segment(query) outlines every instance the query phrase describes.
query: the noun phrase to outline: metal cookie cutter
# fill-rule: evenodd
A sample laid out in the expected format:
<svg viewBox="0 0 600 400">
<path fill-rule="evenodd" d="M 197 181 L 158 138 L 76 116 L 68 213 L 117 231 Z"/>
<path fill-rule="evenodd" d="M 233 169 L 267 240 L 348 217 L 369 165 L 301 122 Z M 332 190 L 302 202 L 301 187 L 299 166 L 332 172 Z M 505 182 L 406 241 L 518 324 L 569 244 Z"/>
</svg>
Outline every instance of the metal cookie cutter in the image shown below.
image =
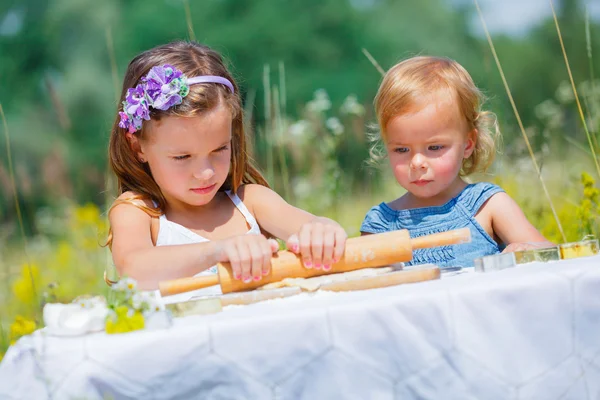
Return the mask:
<svg viewBox="0 0 600 400">
<path fill-rule="evenodd" d="M 524 264 L 537 261 L 540 262 L 557 261 L 561 259 L 561 254 L 558 246 L 525 250 L 508 253 L 504 253 L 482 257 L 475 260 L 475 271 L 480 272 L 486 272 L 499 270 L 516 266 L 520 264 Z"/>
</svg>

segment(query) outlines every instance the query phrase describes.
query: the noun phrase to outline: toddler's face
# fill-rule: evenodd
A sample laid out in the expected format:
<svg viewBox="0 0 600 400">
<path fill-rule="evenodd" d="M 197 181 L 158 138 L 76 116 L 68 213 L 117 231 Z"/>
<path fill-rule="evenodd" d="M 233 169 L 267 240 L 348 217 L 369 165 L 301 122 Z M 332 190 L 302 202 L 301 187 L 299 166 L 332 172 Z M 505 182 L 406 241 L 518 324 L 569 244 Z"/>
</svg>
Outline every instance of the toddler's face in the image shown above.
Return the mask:
<svg viewBox="0 0 600 400">
<path fill-rule="evenodd" d="M 211 110 L 195 117 L 185 117 L 167 116 L 158 121 L 150 120 L 145 141 L 140 141 L 141 155 L 149 164 L 153 177 L 163 193 L 168 203 L 172 206 L 178 203 L 182 206 L 199 206 L 208 204 L 226 180 L 230 169 L 232 131 L 232 114 L 226 106 L 220 105 Z"/>
<path fill-rule="evenodd" d="M 469 133 L 467 125 L 462 117 L 457 103 L 451 95 L 442 92 L 433 94 L 423 103 L 410 112 L 391 119 L 387 126 L 385 139 L 388 156 L 397 182 L 417 198 L 426 199 L 442 196 L 453 189 L 453 185 L 460 181 L 459 174 L 464 158 L 468 158 L 472 153 L 474 146 L 475 131 Z"/>
</svg>

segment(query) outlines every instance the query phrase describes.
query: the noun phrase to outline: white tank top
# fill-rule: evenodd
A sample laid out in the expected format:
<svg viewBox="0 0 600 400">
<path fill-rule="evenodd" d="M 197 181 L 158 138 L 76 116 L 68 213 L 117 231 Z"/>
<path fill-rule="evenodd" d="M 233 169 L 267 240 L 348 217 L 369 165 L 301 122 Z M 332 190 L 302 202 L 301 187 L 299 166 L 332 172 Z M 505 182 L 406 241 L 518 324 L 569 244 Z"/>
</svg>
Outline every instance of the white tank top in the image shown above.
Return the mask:
<svg viewBox="0 0 600 400">
<path fill-rule="evenodd" d="M 177 223 L 168 220 L 164 214 L 159 217 L 159 229 L 155 246 L 176 245 L 200 243 L 209 241 L 209 239 L 205 238 L 185 227 Z M 215 295 L 222 294 L 219 284 L 206 288 L 169 296 L 162 297 L 165 304 L 176 303 L 190 300 L 194 297 L 209 295 Z M 246 234 L 261 234 L 259 225 L 254 217 L 236 194 L 232 194 L 229 190 L 225 192 L 245 218 L 250 228 Z M 196 276 L 212 275 L 217 273 L 216 265 L 195 275 Z"/>
</svg>

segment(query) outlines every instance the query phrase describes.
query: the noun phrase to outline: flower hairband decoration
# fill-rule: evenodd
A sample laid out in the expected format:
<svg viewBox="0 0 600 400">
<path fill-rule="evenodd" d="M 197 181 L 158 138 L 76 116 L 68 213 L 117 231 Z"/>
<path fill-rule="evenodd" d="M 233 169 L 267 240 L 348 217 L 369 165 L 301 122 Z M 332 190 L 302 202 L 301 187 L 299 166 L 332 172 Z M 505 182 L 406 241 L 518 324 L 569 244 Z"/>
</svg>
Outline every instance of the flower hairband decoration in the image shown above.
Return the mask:
<svg viewBox="0 0 600 400">
<path fill-rule="evenodd" d="M 188 95 L 190 85 L 201 83 L 219 83 L 228 87 L 233 94 L 234 88 L 232 83 L 224 77 L 209 75 L 195 77 L 188 79 L 181 71 L 169 64 L 152 67 L 147 75 L 141 78 L 140 83 L 134 88 L 128 88 L 126 98 L 123 102 L 123 111 L 119 111 L 120 118 L 119 127 L 126 129 L 129 133 L 133 133 L 142 128 L 142 120 L 150 120 L 150 107 L 159 110 L 167 110 L 173 106 L 181 104 L 184 97 Z"/>
</svg>

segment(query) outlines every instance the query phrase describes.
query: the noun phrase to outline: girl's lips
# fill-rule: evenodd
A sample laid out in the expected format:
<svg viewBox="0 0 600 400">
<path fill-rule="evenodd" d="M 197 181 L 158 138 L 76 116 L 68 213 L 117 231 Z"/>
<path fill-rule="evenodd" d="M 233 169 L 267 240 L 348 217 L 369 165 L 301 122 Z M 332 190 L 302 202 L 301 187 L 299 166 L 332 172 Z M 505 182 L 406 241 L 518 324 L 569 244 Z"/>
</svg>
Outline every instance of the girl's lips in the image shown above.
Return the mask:
<svg viewBox="0 0 600 400">
<path fill-rule="evenodd" d="M 204 194 L 209 193 L 215 188 L 216 184 L 216 183 L 210 186 L 199 188 L 195 188 L 189 189 L 195 193 L 200 194 Z"/>
<path fill-rule="evenodd" d="M 416 180 L 418 181 L 414 181 L 411 183 L 419 186 L 423 186 L 433 181 L 429 180 Z"/>
</svg>

